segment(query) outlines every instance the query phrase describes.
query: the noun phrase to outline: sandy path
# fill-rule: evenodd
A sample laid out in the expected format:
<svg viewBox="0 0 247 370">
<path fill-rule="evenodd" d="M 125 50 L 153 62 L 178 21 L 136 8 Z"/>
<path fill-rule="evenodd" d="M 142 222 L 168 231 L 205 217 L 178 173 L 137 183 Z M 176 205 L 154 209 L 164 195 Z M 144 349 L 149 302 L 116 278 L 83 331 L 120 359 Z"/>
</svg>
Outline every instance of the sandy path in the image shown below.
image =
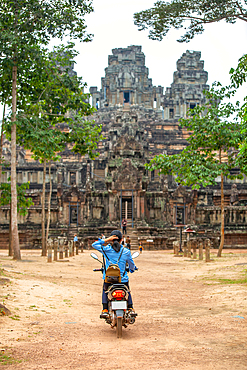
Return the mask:
<svg viewBox="0 0 247 370">
<path fill-rule="evenodd" d="M 0 349 L 8 349 L 9 355 L 23 362 L 0 366 L 5 369 L 60 369 L 133 369 L 206 370 L 247 369 L 247 284 L 220 284 L 214 279 L 244 276 L 247 266 L 247 252 L 226 255 L 221 259 L 208 263 L 173 257 L 172 251 L 146 251 L 135 261 L 140 270 L 130 276 L 135 309 L 138 314 L 136 323 L 123 330 L 123 339 L 116 339 L 116 333 L 99 316 L 101 309 L 101 275 L 91 271 L 100 265 L 89 256 L 89 251 L 74 257 L 69 258 L 67 262 L 54 262 L 48 264 L 45 257 L 39 257 L 40 251 L 23 251 L 22 256 L 23 260 L 19 262 L 12 261 L 4 251 L 0 251 L 0 266 L 12 283 L 1 286 L 1 301 L 12 311 L 12 317 L 0 317 Z"/>
</svg>

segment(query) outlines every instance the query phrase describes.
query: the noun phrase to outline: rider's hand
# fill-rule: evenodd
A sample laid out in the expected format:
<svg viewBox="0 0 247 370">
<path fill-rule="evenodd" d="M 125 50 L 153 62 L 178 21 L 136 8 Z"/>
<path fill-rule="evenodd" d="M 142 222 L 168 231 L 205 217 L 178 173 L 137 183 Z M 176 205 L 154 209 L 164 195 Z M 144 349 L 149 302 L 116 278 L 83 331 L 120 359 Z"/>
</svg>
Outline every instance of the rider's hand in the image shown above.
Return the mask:
<svg viewBox="0 0 247 370">
<path fill-rule="evenodd" d="M 108 242 L 119 238 L 115 235 L 113 235 L 105 239 L 105 242 Z"/>
</svg>

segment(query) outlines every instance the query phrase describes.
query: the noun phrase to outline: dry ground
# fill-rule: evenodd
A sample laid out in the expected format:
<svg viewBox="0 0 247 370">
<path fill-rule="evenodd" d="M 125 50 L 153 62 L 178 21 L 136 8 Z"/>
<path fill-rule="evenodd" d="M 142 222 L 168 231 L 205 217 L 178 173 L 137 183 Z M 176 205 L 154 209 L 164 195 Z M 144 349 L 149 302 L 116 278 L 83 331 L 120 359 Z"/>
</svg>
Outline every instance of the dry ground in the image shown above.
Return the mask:
<svg viewBox="0 0 247 370">
<path fill-rule="evenodd" d="M 101 267 L 96 260 L 91 259 L 89 250 L 66 261 L 47 263 L 46 257 L 40 257 L 40 251 L 22 251 L 22 261 L 16 262 L 7 256 L 7 251 L 0 251 L 0 268 L 4 271 L 0 278 L 11 280 L 0 287 L 0 303 L 4 303 L 12 312 L 11 316 L 0 316 L 0 368 L 13 370 L 45 369 L 49 370 L 86 369 L 102 370 L 109 369 L 131 369 L 154 370 L 160 369 L 179 370 L 227 370 L 247 370 L 247 282 L 243 283 L 247 268 L 247 250 L 226 252 L 221 259 L 216 258 L 216 251 L 211 253 L 213 261 L 207 264 L 203 261 L 197 261 L 182 257 L 174 257 L 171 251 L 146 251 L 135 261 L 140 270 L 130 276 L 131 286 L 135 309 L 138 314 L 136 323 L 123 330 L 123 339 L 116 339 L 116 333 L 99 316 L 101 309 L 101 291 L 102 283 L 100 273 L 92 273 L 93 268 Z M 3 365 L 3 356 L 10 356 L 6 360 L 7 364 Z M 231 283 L 239 278 L 237 285 Z"/>
</svg>

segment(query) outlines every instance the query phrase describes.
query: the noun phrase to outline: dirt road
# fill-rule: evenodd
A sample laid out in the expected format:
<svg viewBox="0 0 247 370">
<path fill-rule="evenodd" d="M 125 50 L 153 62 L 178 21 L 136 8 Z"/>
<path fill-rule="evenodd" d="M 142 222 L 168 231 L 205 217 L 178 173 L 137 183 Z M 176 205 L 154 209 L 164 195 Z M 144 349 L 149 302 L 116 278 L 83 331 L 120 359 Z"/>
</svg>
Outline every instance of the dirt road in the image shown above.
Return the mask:
<svg viewBox="0 0 247 370">
<path fill-rule="evenodd" d="M 47 263 L 46 257 L 40 257 L 40 251 L 22 251 L 22 261 L 16 262 L 7 257 L 7 251 L 0 251 L 0 267 L 4 273 L 0 277 L 11 280 L 0 287 L 1 293 L 1 302 L 11 310 L 12 316 L 0 316 L 0 349 L 1 356 L 0 368 L 22 370 L 37 369 L 58 370 L 80 369 L 99 370 L 104 369 L 185 370 L 243 370 L 247 368 L 247 284 L 241 284 L 246 277 L 247 261 L 247 251 L 240 253 L 227 253 L 220 259 L 216 259 L 216 251 L 212 257 L 214 261 L 207 263 L 174 256 L 171 251 L 146 251 L 135 261 L 140 270 L 130 275 L 130 284 L 134 301 L 134 306 L 138 316 L 135 324 L 123 330 L 123 339 L 117 339 L 115 331 L 100 318 L 102 277 L 99 273 L 93 273 L 91 269 L 100 267 L 98 263 L 90 257 L 89 250 L 61 262 Z M 219 279 L 240 279 L 238 284 Z M 5 355 L 7 365 L 2 364 Z"/>
</svg>

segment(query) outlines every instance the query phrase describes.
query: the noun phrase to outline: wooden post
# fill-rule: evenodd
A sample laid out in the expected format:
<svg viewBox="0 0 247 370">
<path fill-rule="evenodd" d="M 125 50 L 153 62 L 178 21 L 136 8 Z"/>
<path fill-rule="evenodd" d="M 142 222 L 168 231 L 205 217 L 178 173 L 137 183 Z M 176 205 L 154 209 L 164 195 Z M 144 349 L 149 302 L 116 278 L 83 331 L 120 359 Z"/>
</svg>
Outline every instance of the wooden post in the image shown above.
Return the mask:
<svg viewBox="0 0 247 370">
<path fill-rule="evenodd" d="M 68 258 L 68 240 L 65 245 L 65 258 Z"/>
<path fill-rule="evenodd" d="M 203 260 L 203 240 L 201 239 L 199 239 L 199 260 Z"/>
<path fill-rule="evenodd" d="M 69 241 L 69 257 L 72 257 L 73 241 Z"/>
<path fill-rule="evenodd" d="M 194 240 L 192 240 L 193 245 L 192 243 L 193 255 L 193 259 L 196 259 L 197 257 L 196 248 L 197 250 L 197 242 L 195 238 Z"/>
<path fill-rule="evenodd" d="M 184 241 L 183 244 L 184 252 L 183 256 L 186 257 L 187 257 L 188 252 L 187 247 L 187 241 Z"/>
<path fill-rule="evenodd" d="M 52 243 L 53 243 L 52 239 L 48 239 L 47 241 L 48 255 L 47 262 L 50 263 L 52 262 Z"/>
<path fill-rule="evenodd" d="M 77 241 L 76 243 L 75 241 L 76 249 L 76 255 L 80 254 L 79 253 L 79 241 Z"/>
<path fill-rule="evenodd" d="M 72 245 L 72 256 L 76 255 L 75 254 L 75 243 L 73 240 Z"/>
<path fill-rule="evenodd" d="M 210 251 L 211 243 L 210 239 L 206 239 L 205 242 L 206 242 L 205 245 L 205 262 L 210 262 Z"/>
<path fill-rule="evenodd" d="M 173 242 L 174 252 L 175 256 L 178 256 L 179 254 L 179 241 L 175 241 Z"/>
<path fill-rule="evenodd" d="M 58 245 L 58 241 L 56 238 L 54 241 L 54 261 L 57 261 Z"/>
<path fill-rule="evenodd" d="M 187 257 L 190 258 L 191 258 L 191 240 L 188 240 L 187 243 Z"/>
<path fill-rule="evenodd" d="M 63 238 L 61 238 L 59 242 L 59 259 L 63 259 L 64 245 L 63 246 L 64 242 Z"/>
<path fill-rule="evenodd" d="M 83 253 L 84 249 L 83 250 L 84 244 L 82 240 L 80 244 L 81 249 L 81 253 Z"/>
</svg>

